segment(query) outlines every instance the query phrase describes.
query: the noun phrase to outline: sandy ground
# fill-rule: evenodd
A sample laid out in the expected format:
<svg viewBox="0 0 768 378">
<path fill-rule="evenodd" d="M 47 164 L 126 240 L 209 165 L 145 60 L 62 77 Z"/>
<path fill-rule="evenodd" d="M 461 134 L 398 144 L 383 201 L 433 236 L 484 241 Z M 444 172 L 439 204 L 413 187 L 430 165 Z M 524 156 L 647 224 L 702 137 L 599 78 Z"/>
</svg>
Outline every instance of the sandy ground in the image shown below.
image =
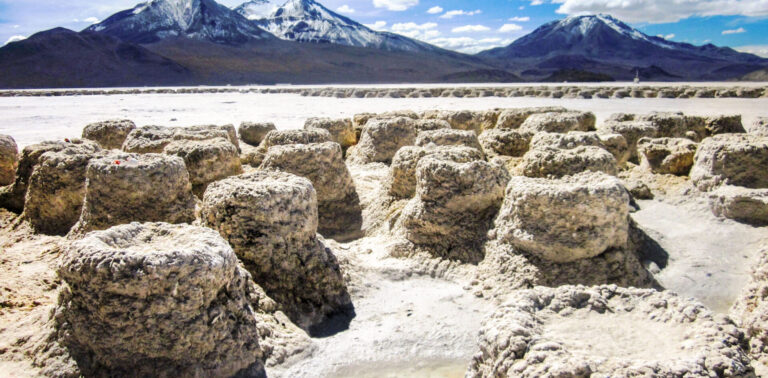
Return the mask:
<svg viewBox="0 0 768 378">
<path fill-rule="evenodd" d="M 387 239 L 373 236 L 347 244 L 328 243 L 337 251 L 350 277 L 350 287 L 357 315 L 347 330 L 330 337 L 313 340 L 316 347 L 313 354 L 268 370 L 271 377 L 462 377 L 475 350 L 475 340 L 482 318 L 493 310 L 495 303 L 474 296 L 467 288 L 472 266 L 454 275 L 428 275 L 410 259 L 390 257 L 386 251 Z M 759 115 L 768 115 L 768 100 L 718 99 L 675 100 L 655 99 L 591 100 L 555 100 L 527 98 L 501 99 L 352 99 L 306 98 L 290 95 L 261 95 L 215 94 L 211 95 L 157 95 L 32 98 L 0 98 L 0 133 L 12 134 L 23 145 L 47 139 L 78 135 L 84 124 L 106 118 L 128 117 L 140 124 L 186 125 L 208 123 L 238 123 L 244 120 L 273 121 L 281 128 L 298 128 L 308 116 L 340 117 L 366 111 L 374 112 L 398 109 L 483 109 L 506 107 L 558 105 L 595 112 L 600 120 L 614 112 L 684 111 L 689 114 L 742 113 L 746 122 Z M 650 201 L 639 201 L 640 210 L 631 216 L 654 238 L 668 257 L 655 273 L 657 280 L 666 288 L 700 300 L 717 312 L 725 313 L 747 280 L 759 244 L 768 242 L 768 228 L 757 228 L 715 218 L 700 197 L 679 197 L 675 194 Z M 57 282 L 54 272 L 58 254 L 57 238 L 32 235 L 26 225 L 15 222 L 10 214 L 0 209 L 0 376 L 36 376 L 29 353 L 56 299 Z M 388 170 L 384 165 L 368 171 L 353 172 L 363 202 L 368 202 Z M 633 334 L 627 334 L 615 340 L 617 346 L 633 343 Z M 550 331 L 568 334 L 575 324 L 562 324 Z M 602 325 L 587 323 L 596 333 Z M 619 332 L 624 326 L 608 330 Z"/>
<path fill-rule="evenodd" d="M 536 106 L 562 106 L 573 109 L 593 111 L 596 115 L 599 123 L 611 114 L 619 112 L 646 113 L 653 111 L 682 111 L 689 115 L 728 114 L 742 114 L 745 124 L 750 123 L 758 116 L 768 116 L 768 98 L 752 99 L 556 99 L 530 98 L 471 98 L 375 99 L 339 99 L 282 94 L 276 95 L 223 93 L 213 94 L 167 95 L 163 94 L 55 97 L 0 97 L 0 133 L 12 135 L 21 147 L 46 140 L 79 137 L 84 126 L 89 123 L 114 118 L 132 119 L 138 125 L 186 126 L 204 124 L 239 124 L 244 121 L 274 122 L 279 129 L 301 128 L 308 117 L 350 117 L 358 113 L 409 109 L 419 111 L 435 109 L 458 110 L 476 110 Z"/>
</svg>

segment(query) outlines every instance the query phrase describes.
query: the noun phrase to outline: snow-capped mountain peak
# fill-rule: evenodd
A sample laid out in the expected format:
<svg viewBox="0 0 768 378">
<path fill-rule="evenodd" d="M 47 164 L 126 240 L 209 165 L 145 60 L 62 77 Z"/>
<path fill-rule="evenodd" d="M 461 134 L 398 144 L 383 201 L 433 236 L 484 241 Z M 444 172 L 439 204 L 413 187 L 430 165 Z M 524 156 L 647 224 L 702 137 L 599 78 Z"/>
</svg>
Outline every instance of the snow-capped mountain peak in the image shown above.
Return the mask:
<svg viewBox="0 0 768 378">
<path fill-rule="evenodd" d="M 651 37 L 615 18 L 609 15 L 603 14 L 596 14 L 594 15 L 586 15 L 570 16 L 556 23 L 553 31 L 559 31 L 566 30 L 570 33 L 584 36 L 589 34 L 601 26 L 609 28 L 619 34 L 636 40 L 648 42 L 664 48 L 672 49 L 674 46 L 657 37 Z"/>
<path fill-rule="evenodd" d="M 252 23 L 239 14 L 213 0 L 151 0 L 140 4 L 131 9 L 120 12 L 95 25 L 90 26 L 87 30 L 107 34 L 129 42 L 146 44 L 155 42 L 170 37 L 185 37 L 195 39 L 201 39 L 226 44 L 239 44 L 256 39 L 266 39 L 274 37 L 268 33 Z"/>
<path fill-rule="evenodd" d="M 236 7 L 234 10 L 249 20 L 258 20 L 270 17 L 286 0 L 251 0 Z"/>
</svg>

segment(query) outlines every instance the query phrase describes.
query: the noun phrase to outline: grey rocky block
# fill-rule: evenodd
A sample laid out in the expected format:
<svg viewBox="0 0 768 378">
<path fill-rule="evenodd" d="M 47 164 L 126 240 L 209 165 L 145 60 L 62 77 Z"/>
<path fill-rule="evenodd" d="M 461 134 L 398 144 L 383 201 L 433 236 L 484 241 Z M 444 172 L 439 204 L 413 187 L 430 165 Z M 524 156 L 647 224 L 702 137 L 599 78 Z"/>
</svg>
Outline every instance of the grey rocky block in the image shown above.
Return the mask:
<svg viewBox="0 0 768 378">
<path fill-rule="evenodd" d="M 744 331 L 748 340 L 748 350 L 752 359 L 752 363 L 756 368 L 760 365 L 762 372 L 768 371 L 768 249 L 764 248 L 759 252 L 758 259 L 752 270 L 750 279 L 731 309 L 730 315 Z"/>
<path fill-rule="evenodd" d="M 524 155 L 530 149 L 530 143 L 534 133 L 510 129 L 497 129 L 485 130 L 478 138 L 478 140 L 485 154 L 489 157 L 501 156 L 520 157 Z"/>
<path fill-rule="evenodd" d="M 210 183 L 224 178 L 242 173 L 242 167 L 237 149 L 229 140 L 222 138 L 215 138 L 210 140 L 201 141 L 189 140 L 176 140 L 167 145 L 164 149 L 165 154 L 177 156 L 183 159 L 188 170 L 193 190 L 200 198 Z"/>
<path fill-rule="evenodd" d="M 641 166 L 658 174 L 669 174 L 681 176 L 687 176 L 691 169 L 698 145 L 689 139 L 679 138 L 641 138 L 638 142 L 638 153 L 640 157 Z"/>
<path fill-rule="evenodd" d="M 298 144 L 304 144 L 323 143 L 332 141 L 332 136 L 327 130 L 321 129 L 310 129 L 306 130 L 284 130 L 272 131 L 267 134 L 264 139 L 258 147 L 244 153 L 241 159 L 250 165 L 256 167 L 260 166 L 263 161 L 265 155 L 270 147 L 276 146 Z"/>
<path fill-rule="evenodd" d="M 40 162 L 40 157 L 47 152 L 56 151 L 60 151 L 70 146 L 77 145 L 83 145 L 83 148 L 90 149 L 95 151 L 100 147 L 95 142 L 84 140 L 75 139 L 71 140 L 67 140 L 61 141 L 47 141 L 37 144 L 26 146 L 21 152 L 15 178 L 14 183 L 6 187 L 0 188 L 0 207 L 19 214 L 23 212 L 28 187 L 31 175 Z"/>
<path fill-rule="evenodd" d="M 416 175 L 416 170 L 419 162 L 422 158 L 429 157 L 462 163 L 473 161 L 479 161 L 483 160 L 483 155 L 479 150 L 463 146 L 449 146 L 427 147 L 407 146 L 400 149 L 393 159 L 385 186 L 388 188 L 389 195 L 396 198 L 412 198 L 415 194 L 417 184 Z"/>
<path fill-rule="evenodd" d="M 425 157 L 418 162 L 416 173 L 417 182 L 416 195 L 404 208 L 399 221 L 405 238 L 417 246 L 426 250 L 435 257 L 471 263 L 477 263 L 484 258 L 482 246 L 503 198 L 504 188 L 509 179 L 509 175 L 504 169 L 490 164 L 484 161 L 455 162 L 434 157 Z"/>
<path fill-rule="evenodd" d="M 570 111 L 568 112 L 561 112 L 539 113 L 531 114 L 520 127 L 521 130 L 536 132 L 565 133 L 571 131 L 590 131 L 595 129 L 596 116 L 590 112 L 576 112 Z"/>
<path fill-rule="evenodd" d="M 460 111 L 438 110 L 427 111 L 422 114 L 422 118 L 429 119 L 437 119 L 447 121 L 453 129 L 462 130 L 469 130 L 474 131 L 479 134 L 485 130 L 494 128 L 497 123 L 499 115 L 499 110 L 477 111 Z"/>
<path fill-rule="evenodd" d="M 130 120 L 122 119 L 116 119 L 99 122 L 89 124 L 83 129 L 82 138 L 97 142 L 103 149 L 120 149 L 129 133 L 136 128 L 135 123 Z"/>
<path fill-rule="evenodd" d="M 350 149 L 347 154 L 348 162 L 355 164 L 365 164 L 379 162 L 389 164 L 398 150 L 405 146 L 414 145 L 417 135 L 417 131 L 411 118 L 401 117 L 389 119 L 375 119 L 369 120 L 363 130 L 358 144 Z"/>
<path fill-rule="evenodd" d="M 179 157 L 160 154 L 133 154 L 118 152 L 113 152 L 106 156 L 94 159 L 89 162 L 86 173 L 87 179 L 83 209 L 77 224 L 72 228 L 71 235 L 77 236 L 96 230 L 103 230 L 117 225 L 138 222 L 190 223 L 194 221 L 196 201 L 184 161 Z"/>
<path fill-rule="evenodd" d="M 651 122 L 645 121 L 624 120 L 632 115 L 616 114 L 611 118 L 598 127 L 598 133 L 606 138 L 610 135 L 618 134 L 624 137 L 628 153 L 627 161 L 638 162 L 637 147 L 637 142 L 644 137 L 654 138 L 658 137 L 658 130 Z"/>
<path fill-rule="evenodd" d="M 307 178 L 311 181 L 317 194 L 319 224 L 318 228 L 320 234 L 327 238 L 332 238 L 342 242 L 351 240 L 362 236 L 362 211 L 359 198 L 351 175 L 344 161 L 341 148 L 338 143 L 331 142 L 316 144 L 301 144 L 270 147 L 260 169 L 283 171 Z"/>
<path fill-rule="evenodd" d="M 328 131 L 331 135 L 332 140 L 340 145 L 345 150 L 358 142 L 357 135 L 350 119 L 311 118 L 305 120 L 304 129 L 323 129 Z"/>
<path fill-rule="evenodd" d="M 518 129 L 527 119 L 530 115 L 540 113 L 551 113 L 566 112 L 567 109 L 560 107 L 542 107 L 538 108 L 529 108 L 507 109 L 501 110 L 495 126 L 498 129 Z"/>
<path fill-rule="evenodd" d="M 263 353 L 259 344 L 259 324 L 252 298 L 258 292 L 248 272 L 240 267 L 236 255 L 226 241 L 215 231 L 199 227 L 161 223 L 131 223 L 92 233 L 66 246 L 58 272 L 64 283 L 54 317 L 58 342 L 66 347 L 83 376 L 251 376 L 263 374 Z"/>
<path fill-rule="evenodd" d="M 508 301 L 483 321 L 479 335 L 479 351 L 474 357 L 467 372 L 466 377 L 608 377 L 617 376 L 700 377 L 724 376 L 733 377 L 754 377 L 749 358 L 742 347 L 746 340 L 743 334 L 729 318 L 714 314 L 693 299 L 686 299 L 669 292 L 650 289 L 622 288 L 615 286 L 564 286 L 556 288 L 541 287 L 514 292 Z"/>
<path fill-rule="evenodd" d="M 18 147 L 14 139 L 10 136 L 0 134 L 0 186 L 4 186 L 11 185 L 15 180 L 16 171 L 19 164 Z"/>
<path fill-rule="evenodd" d="M 73 144 L 59 151 L 50 151 L 41 155 L 38 163 L 29 179 L 29 184 L 26 196 L 23 216 L 30 224 L 35 232 L 51 235 L 66 235 L 80 218 L 85 196 L 86 178 L 86 172 L 89 163 L 92 159 L 106 155 L 99 147 L 93 144 Z"/>
<path fill-rule="evenodd" d="M 758 117 L 749 127 L 747 131 L 749 134 L 764 137 L 768 137 L 768 117 Z"/>
<path fill-rule="evenodd" d="M 706 139 L 702 141 L 695 156 L 693 168 L 690 173 L 691 180 L 697 188 L 703 191 L 708 191 L 722 184 L 738 186 L 754 189 L 768 188 L 768 138 L 745 134 L 721 134 Z"/>
<path fill-rule="evenodd" d="M 438 129 L 440 130 L 424 131 L 419 132 L 415 142 L 416 146 L 426 146 L 430 145 L 439 146 L 464 146 L 477 149 L 482 152 L 482 148 L 479 142 L 477 134 L 473 131 L 469 130 Z"/>
<path fill-rule="evenodd" d="M 629 225 L 629 195 L 626 189 L 617 178 L 603 174 L 590 172 L 555 180 L 520 177 L 513 177 L 507 186 L 504 201 L 495 223 L 494 235 L 500 243 L 508 243 L 521 250 L 554 262 L 570 262 L 597 256 L 612 248 L 623 248 L 627 245 Z"/>
<path fill-rule="evenodd" d="M 210 125 L 208 126 L 177 127 L 147 126 L 135 129 L 129 133 L 122 147 L 125 152 L 136 153 L 162 153 L 165 147 L 172 142 L 179 140 L 200 141 L 209 140 L 217 138 L 223 138 L 229 140 L 239 151 L 239 142 L 233 125 L 222 126 Z"/>
<path fill-rule="evenodd" d="M 336 315 L 349 315 L 352 307 L 350 298 L 336 257 L 317 234 L 318 221 L 317 196 L 312 184 L 308 179 L 283 172 L 258 171 L 254 173 L 231 177 L 211 184 L 205 194 L 201 211 L 202 223 L 216 230 L 229 242 L 254 279 L 279 306 L 295 324 L 311 332 Z"/>
<path fill-rule="evenodd" d="M 571 131 L 566 133 L 557 133 L 543 132 L 535 134 L 531 140 L 530 145 L 531 149 L 547 147 L 562 149 L 571 149 L 584 146 L 591 146 L 603 148 L 606 148 L 598 134 L 594 132 Z"/>
<path fill-rule="evenodd" d="M 716 216 L 722 217 L 757 226 L 763 226 L 768 225 L 768 189 L 751 189 L 737 186 L 723 185 L 709 193 L 709 207 Z"/>
<path fill-rule="evenodd" d="M 521 165 L 523 175 L 530 177 L 552 177 L 557 178 L 587 171 L 596 172 L 602 172 L 615 176 L 618 172 L 618 165 L 615 157 L 604 148 L 589 146 L 584 146 L 571 149 L 563 149 L 547 147 L 532 149 L 524 155 Z"/>
<path fill-rule="evenodd" d="M 238 129 L 238 134 L 243 142 L 252 146 L 258 146 L 269 132 L 277 130 L 275 125 L 273 123 L 265 122 L 242 122 Z"/>
</svg>

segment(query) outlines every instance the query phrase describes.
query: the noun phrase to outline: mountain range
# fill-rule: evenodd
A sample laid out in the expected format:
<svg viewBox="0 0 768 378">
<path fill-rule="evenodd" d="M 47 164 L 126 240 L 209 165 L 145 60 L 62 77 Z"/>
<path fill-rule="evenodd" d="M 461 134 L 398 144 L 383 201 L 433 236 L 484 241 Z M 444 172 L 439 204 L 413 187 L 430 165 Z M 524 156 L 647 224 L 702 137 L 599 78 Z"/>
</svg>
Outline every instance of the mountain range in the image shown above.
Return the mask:
<svg viewBox="0 0 768 378">
<path fill-rule="evenodd" d="M 35 34 L 26 40 L 10 43 L 0 49 L 0 88 L 224 84 L 264 84 L 283 83 L 306 84 L 342 83 L 455 82 L 491 82 L 631 79 L 637 74 L 647 80 L 728 80 L 767 68 L 768 60 L 714 45 L 696 46 L 649 36 L 607 15 L 578 16 L 548 23 L 507 46 L 482 52 L 474 56 L 447 50 L 394 33 L 375 31 L 351 19 L 333 12 L 314 0 L 252 0 L 231 9 L 212 0 L 151 0 L 112 16 L 79 32 L 59 28 Z"/>
</svg>

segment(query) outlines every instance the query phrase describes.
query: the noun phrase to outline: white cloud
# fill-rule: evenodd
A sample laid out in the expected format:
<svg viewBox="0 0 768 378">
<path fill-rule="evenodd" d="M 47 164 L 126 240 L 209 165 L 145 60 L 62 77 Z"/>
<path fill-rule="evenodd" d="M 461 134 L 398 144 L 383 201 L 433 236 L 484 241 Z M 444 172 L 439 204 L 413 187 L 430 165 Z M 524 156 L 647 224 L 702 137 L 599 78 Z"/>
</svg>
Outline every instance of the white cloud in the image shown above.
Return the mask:
<svg viewBox="0 0 768 378">
<path fill-rule="evenodd" d="M 351 8 L 350 6 L 345 4 L 337 8 L 336 11 L 340 13 L 355 13 L 355 9 Z"/>
<path fill-rule="evenodd" d="M 413 22 L 406 23 L 397 23 L 392 25 L 391 30 L 397 32 L 403 31 L 420 30 L 425 30 L 434 29 L 438 27 L 438 23 L 431 23 L 417 24 Z"/>
<path fill-rule="evenodd" d="M 83 21 L 87 23 L 94 24 L 99 23 L 99 19 L 95 17 L 89 17 L 83 20 Z"/>
<path fill-rule="evenodd" d="M 658 37 L 667 40 L 673 39 L 676 35 L 673 33 L 669 33 L 671 34 L 664 35 L 660 34 L 656 36 Z"/>
<path fill-rule="evenodd" d="M 428 14 L 437 14 L 442 13 L 444 9 L 442 7 L 438 6 L 434 6 L 427 11 Z"/>
<path fill-rule="evenodd" d="M 488 31 L 491 29 L 489 27 L 482 25 L 464 25 L 466 26 L 457 27 L 452 29 L 452 32 L 455 33 L 478 32 L 483 32 Z"/>
<path fill-rule="evenodd" d="M 526 17 L 512 17 L 508 19 L 509 21 L 516 22 L 526 22 L 530 21 L 530 17 L 524 16 Z"/>
<path fill-rule="evenodd" d="M 403 35 L 407 37 L 422 40 L 426 40 L 438 37 L 442 34 L 437 30 L 438 24 L 436 23 L 430 23 L 418 24 L 411 22 L 406 23 L 397 23 L 392 25 L 391 30 L 396 33 Z"/>
<path fill-rule="evenodd" d="M 467 37 L 459 37 L 455 38 L 436 38 L 425 41 L 443 48 L 462 52 L 472 54 L 489 49 L 508 45 L 514 41 L 513 39 L 485 38 L 478 39 Z"/>
<path fill-rule="evenodd" d="M 746 33 L 746 30 L 742 27 L 737 28 L 739 29 L 723 30 L 721 34 L 723 35 L 727 35 L 736 34 Z"/>
<path fill-rule="evenodd" d="M 536 6 L 541 5 L 543 4 L 543 0 L 532 0 L 531 3 L 532 6 Z"/>
<path fill-rule="evenodd" d="M 24 40 L 28 37 L 20 35 L 19 35 L 14 35 L 7 40 L 4 45 L 6 45 L 10 43 Z"/>
<path fill-rule="evenodd" d="M 375 23 L 371 24 L 367 24 L 363 25 L 371 29 L 381 31 L 386 29 L 387 22 L 385 21 L 376 21 Z"/>
<path fill-rule="evenodd" d="M 523 29 L 520 25 L 514 24 L 505 24 L 499 28 L 498 31 L 501 32 L 512 32 L 519 31 Z"/>
<path fill-rule="evenodd" d="M 763 57 L 768 58 L 768 45 L 749 45 L 747 46 L 735 47 L 735 50 L 742 52 L 754 54 Z"/>
<path fill-rule="evenodd" d="M 384 8 L 391 11 L 404 11 L 410 8 L 419 4 L 419 0 L 373 0 L 374 7 L 379 8 Z"/>
<path fill-rule="evenodd" d="M 632 0 L 552 0 L 552 3 L 561 4 L 556 13 L 571 15 L 589 13 L 606 13 L 628 22 L 669 23 L 678 21 L 693 16 L 738 15 L 754 17 L 768 16 L 768 1 L 763 0 Z"/>
<path fill-rule="evenodd" d="M 457 10 L 453 10 L 447 12 L 441 16 L 440 15 L 441 18 L 450 19 L 456 16 L 472 16 L 477 14 L 481 14 L 483 12 L 480 10 L 471 11 Z"/>
</svg>

